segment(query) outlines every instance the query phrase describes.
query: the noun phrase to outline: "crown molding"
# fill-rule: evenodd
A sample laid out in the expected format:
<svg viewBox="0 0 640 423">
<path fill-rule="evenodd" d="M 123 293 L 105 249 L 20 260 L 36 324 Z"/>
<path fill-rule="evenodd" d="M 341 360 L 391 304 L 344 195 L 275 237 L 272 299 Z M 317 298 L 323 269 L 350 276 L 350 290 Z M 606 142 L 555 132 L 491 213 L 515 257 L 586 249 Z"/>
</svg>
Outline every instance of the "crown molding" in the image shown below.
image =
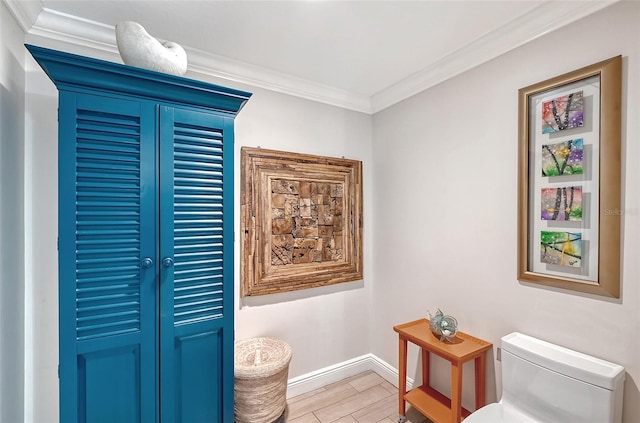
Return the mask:
<svg viewBox="0 0 640 423">
<path fill-rule="evenodd" d="M 383 110 L 403 100 L 484 63 L 553 31 L 620 1 L 618 0 L 599 0 L 595 1 L 548 1 L 529 12 L 507 23 L 501 27 L 479 38 L 421 70 L 373 95 L 371 99 L 373 113 Z"/>
<path fill-rule="evenodd" d="M 296 77 L 291 75 L 275 71 L 199 50 L 185 47 L 189 61 L 189 71 L 218 78 L 303 98 L 355 111 L 371 114 L 370 96 L 361 95 Z"/>
<path fill-rule="evenodd" d="M 190 72 L 302 98 L 368 114 L 373 114 L 462 73 L 548 33 L 611 5 L 621 0 L 569 1 L 549 0 L 526 14 L 479 38 L 421 70 L 371 96 L 364 95 L 329 86 L 207 52 L 183 46 L 189 58 L 188 68 Z M 26 32 L 28 42 L 35 40 L 69 49 L 76 53 L 117 60 L 119 55 L 116 43 L 114 27 L 45 8 L 37 1 L 4 0 L 12 13 Z"/>
<path fill-rule="evenodd" d="M 371 114 L 371 105 L 369 96 L 361 95 L 285 74 L 199 50 L 183 46 L 189 59 L 188 70 L 192 73 L 200 74 L 261 88 L 365 113 Z M 95 56 L 95 50 L 99 51 L 103 58 L 105 53 L 118 55 L 114 27 L 45 8 L 39 14 L 35 22 L 28 31 L 29 40 L 42 38 L 48 41 L 54 41 L 58 44 L 70 45 L 75 52 Z"/>
<path fill-rule="evenodd" d="M 63 13 L 47 8 L 43 8 L 32 27 L 28 32 L 30 36 L 34 36 L 78 46 L 87 49 L 118 54 L 118 50 L 116 45 L 115 30 L 113 26 L 107 25 L 75 16 Z"/>
</svg>

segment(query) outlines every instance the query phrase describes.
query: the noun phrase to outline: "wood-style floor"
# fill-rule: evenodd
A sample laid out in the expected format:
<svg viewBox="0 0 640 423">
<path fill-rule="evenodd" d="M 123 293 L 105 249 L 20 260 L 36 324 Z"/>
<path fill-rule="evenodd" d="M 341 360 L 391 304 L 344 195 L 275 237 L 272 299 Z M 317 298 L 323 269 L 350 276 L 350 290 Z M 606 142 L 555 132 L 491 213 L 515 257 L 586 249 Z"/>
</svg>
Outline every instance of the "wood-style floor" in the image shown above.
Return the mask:
<svg viewBox="0 0 640 423">
<path fill-rule="evenodd" d="M 288 399 L 285 414 L 285 422 L 290 423 L 326 423 L 330 422 L 339 423 L 394 423 L 398 422 L 398 389 L 374 372 L 368 371 L 351 377 L 308 393 Z M 425 417 L 412 408 L 408 407 L 405 423 L 417 423 L 430 422 Z"/>
</svg>

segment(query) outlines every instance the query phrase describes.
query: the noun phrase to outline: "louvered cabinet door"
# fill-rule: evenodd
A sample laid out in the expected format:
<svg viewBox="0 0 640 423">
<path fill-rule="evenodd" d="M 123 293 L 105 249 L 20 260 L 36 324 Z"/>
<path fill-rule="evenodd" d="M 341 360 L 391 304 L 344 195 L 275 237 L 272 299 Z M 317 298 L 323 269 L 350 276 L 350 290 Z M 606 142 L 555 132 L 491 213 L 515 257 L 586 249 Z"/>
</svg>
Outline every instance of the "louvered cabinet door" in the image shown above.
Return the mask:
<svg viewBox="0 0 640 423">
<path fill-rule="evenodd" d="M 233 193 L 233 120 L 219 115 L 179 108 L 160 107 L 160 255 L 162 264 L 160 269 L 161 299 L 161 414 L 163 422 L 212 422 L 227 423 L 233 421 Z"/>
<path fill-rule="evenodd" d="M 59 117 L 59 264 L 60 386 L 61 422 L 155 422 L 157 418 L 157 376 L 156 243 L 156 144 L 155 107 L 151 104 L 61 91 Z"/>
</svg>

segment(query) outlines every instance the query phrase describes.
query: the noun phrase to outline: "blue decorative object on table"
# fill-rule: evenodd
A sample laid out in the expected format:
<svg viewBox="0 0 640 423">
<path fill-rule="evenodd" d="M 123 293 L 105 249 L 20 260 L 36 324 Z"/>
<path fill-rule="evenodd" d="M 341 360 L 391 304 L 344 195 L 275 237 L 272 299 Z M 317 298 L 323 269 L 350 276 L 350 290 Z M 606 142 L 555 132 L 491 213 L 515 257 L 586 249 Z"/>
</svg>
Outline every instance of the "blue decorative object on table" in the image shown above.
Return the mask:
<svg viewBox="0 0 640 423">
<path fill-rule="evenodd" d="M 458 324 L 456 319 L 453 316 L 445 315 L 439 308 L 433 317 L 429 311 L 430 324 L 430 328 L 433 334 L 443 342 L 448 341 L 450 342 L 454 339 L 457 332 Z"/>
</svg>

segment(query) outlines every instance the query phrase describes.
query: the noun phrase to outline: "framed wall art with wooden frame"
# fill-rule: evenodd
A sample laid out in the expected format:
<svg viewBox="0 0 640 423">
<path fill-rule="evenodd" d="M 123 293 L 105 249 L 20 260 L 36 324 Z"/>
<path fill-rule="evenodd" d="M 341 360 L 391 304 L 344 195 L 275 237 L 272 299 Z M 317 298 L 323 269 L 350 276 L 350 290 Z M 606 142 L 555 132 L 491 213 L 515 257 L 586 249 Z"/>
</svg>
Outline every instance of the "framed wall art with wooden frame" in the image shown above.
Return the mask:
<svg viewBox="0 0 640 423">
<path fill-rule="evenodd" d="M 241 232 L 242 236 L 241 267 L 242 296 L 260 295 L 302 289 L 363 279 L 362 216 L 362 162 L 343 158 L 334 158 L 255 148 L 243 147 L 241 151 Z"/>
<path fill-rule="evenodd" d="M 594 294 L 619 298 L 620 294 L 621 164 L 621 80 L 622 58 L 618 56 L 519 90 L 518 257 L 518 280 Z"/>
</svg>

